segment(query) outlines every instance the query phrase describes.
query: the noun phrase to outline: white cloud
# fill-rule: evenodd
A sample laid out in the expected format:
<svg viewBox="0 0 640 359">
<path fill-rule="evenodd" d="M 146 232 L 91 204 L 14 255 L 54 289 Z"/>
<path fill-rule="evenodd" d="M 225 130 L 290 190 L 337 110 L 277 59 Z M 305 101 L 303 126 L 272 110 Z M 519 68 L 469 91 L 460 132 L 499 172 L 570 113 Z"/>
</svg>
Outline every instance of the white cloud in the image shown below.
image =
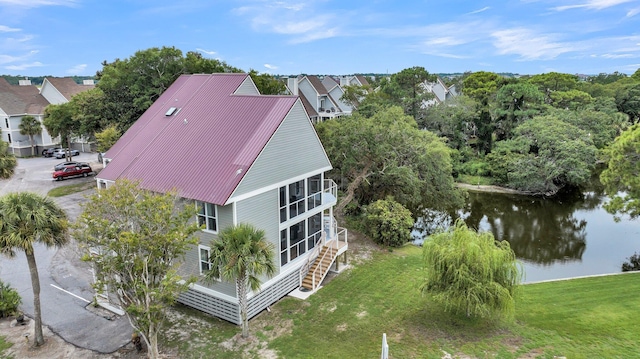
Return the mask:
<svg viewBox="0 0 640 359">
<path fill-rule="evenodd" d="M 572 5 L 558 6 L 551 9 L 558 11 L 563 11 L 571 9 L 582 8 L 592 10 L 600 10 L 611 7 L 630 2 L 634 1 L 636 0 L 587 0 L 586 2 L 579 4 Z"/>
<path fill-rule="evenodd" d="M 79 75 L 83 74 L 87 67 L 87 64 L 78 64 L 69 69 L 66 70 L 66 73 L 72 75 Z"/>
<path fill-rule="evenodd" d="M 640 57 L 640 55 L 636 54 L 612 54 L 607 53 L 607 54 L 600 55 L 600 57 L 610 59 L 630 58 L 633 58 Z"/>
<path fill-rule="evenodd" d="M 488 10 L 492 8 L 488 6 L 485 7 L 468 13 L 469 15 L 474 14 L 480 13 Z"/>
<path fill-rule="evenodd" d="M 640 13 L 640 7 L 639 7 L 632 9 L 627 12 L 626 17 L 629 18 L 634 16 Z"/>
<path fill-rule="evenodd" d="M 15 28 L 11 28 L 7 26 L 3 25 L 0 25 L 0 31 L 1 33 L 8 32 L 17 32 L 21 31 L 21 29 Z"/>
<path fill-rule="evenodd" d="M 76 0 L 0 0 L 0 6 L 6 5 L 7 6 L 21 7 L 28 8 L 32 8 L 44 6 L 69 6 L 71 7 L 76 5 L 78 1 Z"/>
<path fill-rule="evenodd" d="M 294 44 L 310 42 L 343 35 L 340 27 L 336 26 L 336 15 L 325 9 L 319 10 L 315 1 L 302 1 L 296 2 L 264 0 L 266 1 L 255 1 L 248 5 L 239 7 L 232 10 L 236 15 L 248 18 L 254 31 L 279 34 L 289 36 L 289 42 Z M 345 21 L 341 21 L 341 26 Z"/>
<path fill-rule="evenodd" d="M 5 66 L 5 69 L 15 71 L 22 71 L 30 68 L 37 67 L 41 67 L 44 65 L 40 62 L 35 61 L 37 62 L 18 64 L 20 65 L 15 65 Z"/>
<path fill-rule="evenodd" d="M 204 54 L 211 56 L 213 56 L 217 54 L 217 52 L 213 51 L 209 51 L 204 49 L 198 48 L 196 48 L 197 51 Z"/>
<path fill-rule="evenodd" d="M 504 55 L 510 54 L 517 55 L 523 60 L 543 60 L 552 59 L 564 53 L 576 51 L 575 45 L 570 43 L 555 41 L 552 35 L 540 34 L 525 28 L 508 29 L 495 31 L 490 35 L 494 38 L 493 45 L 498 49 L 498 53 Z"/>
<path fill-rule="evenodd" d="M 264 67 L 270 70 L 274 70 L 278 69 L 278 66 L 273 65 L 269 64 L 264 64 Z"/>
</svg>

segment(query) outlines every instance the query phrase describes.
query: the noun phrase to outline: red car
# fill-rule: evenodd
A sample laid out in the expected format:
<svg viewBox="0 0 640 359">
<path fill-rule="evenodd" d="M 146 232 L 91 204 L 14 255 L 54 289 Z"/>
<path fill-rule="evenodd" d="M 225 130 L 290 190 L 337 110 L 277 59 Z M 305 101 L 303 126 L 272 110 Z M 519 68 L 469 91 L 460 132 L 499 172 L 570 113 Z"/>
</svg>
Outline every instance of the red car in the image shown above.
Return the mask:
<svg viewBox="0 0 640 359">
<path fill-rule="evenodd" d="M 84 163 L 80 163 L 75 165 L 66 166 L 60 170 L 53 172 L 53 179 L 57 180 L 61 180 L 67 177 L 85 176 L 85 177 L 93 173 L 92 168 L 88 164 Z"/>
</svg>

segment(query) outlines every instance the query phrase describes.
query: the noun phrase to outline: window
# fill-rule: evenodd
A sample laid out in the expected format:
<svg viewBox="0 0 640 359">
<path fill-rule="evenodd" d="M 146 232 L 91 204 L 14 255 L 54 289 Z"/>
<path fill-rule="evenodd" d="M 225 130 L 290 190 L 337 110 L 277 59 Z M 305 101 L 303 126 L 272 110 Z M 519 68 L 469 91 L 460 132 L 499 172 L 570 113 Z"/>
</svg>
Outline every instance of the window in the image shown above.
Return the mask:
<svg viewBox="0 0 640 359">
<path fill-rule="evenodd" d="M 13 142 L 11 140 L 11 134 L 7 134 L 8 142 L 9 143 Z"/>
<path fill-rule="evenodd" d="M 309 234 L 307 240 L 307 246 L 309 250 L 315 247 L 315 245 L 321 237 L 322 233 L 322 213 L 318 213 L 307 219 L 308 224 L 307 226 Z"/>
<path fill-rule="evenodd" d="M 322 180 L 320 174 L 307 178 L 307 186 L 309 194 L 308 198 L 307 203 L 308 210 L 310 210 L 320 205 L 321 205 Z"/>
<path fill-rule="evenodd" d="M 214 232 L 217 232 L 217 208 L 214 204 L 196 201 L 196 205 L 198 210 L 198 222 L 200 226 L 204 225 L 206 230 Z"/>
<path fill-rule="evenodd" d="M 279 187 L 279 207 L 280 223 L 285 222 L 321 205 L 322 195 L 322 175 L 318 174 L 306 179 L 300 180 L 285 186 Z"/>
<path fill-rule="evenodd" d="M 5 118 L 5 124 L 6 128 L 9 128 L 8 119 L 9 118 Z"/>
<path fill-rule="evenodd" d="M 210 254 L 210 248 L 205 246 L 200 245 L 198 246 L 199 258 L 199 271 L 201 275 L 210 270 L 211 269 Z"/>
</svg>

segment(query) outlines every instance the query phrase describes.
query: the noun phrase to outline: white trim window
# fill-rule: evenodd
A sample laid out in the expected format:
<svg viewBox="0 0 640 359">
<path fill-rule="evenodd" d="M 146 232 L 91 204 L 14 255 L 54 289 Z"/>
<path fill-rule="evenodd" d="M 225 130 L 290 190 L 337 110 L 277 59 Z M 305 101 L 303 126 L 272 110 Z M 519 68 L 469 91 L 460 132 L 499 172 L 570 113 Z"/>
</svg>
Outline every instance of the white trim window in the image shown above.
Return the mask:
<svg viewBox="0 0 640 359">
<path fill-rule="evenodd" d="M 195 201 L 198 212 L 197 216 L 198 220 L 198 224 L 201 226 L 205 226 L 204 230 L 212 232 L 217 233 L 217 206 L 214 204 L 199 201 Z"/>
<path fill-rule="evenodd" d="M 210 253 L 210 247 L 205 246 L 201 245 L 198 245 L 199 267 L 199 271 L 200 275 L 202 275 L 207 271 L 211 270 Z"/>
</svg>

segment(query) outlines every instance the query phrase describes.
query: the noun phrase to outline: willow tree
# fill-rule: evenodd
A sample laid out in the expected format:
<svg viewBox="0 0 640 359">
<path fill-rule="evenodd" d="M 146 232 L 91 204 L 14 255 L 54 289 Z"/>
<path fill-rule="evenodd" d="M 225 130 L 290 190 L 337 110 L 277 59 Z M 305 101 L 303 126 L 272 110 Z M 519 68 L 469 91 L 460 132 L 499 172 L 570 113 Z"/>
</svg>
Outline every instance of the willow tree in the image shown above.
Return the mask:
<svg viewBox="0 0 640 359">
<path fill-rule="evenodd" d="M 522 270 L 516 259 L 514 252 L 506 241 L 497 242 L 490 232 L 477 232 L 468 228 L 462 220 L 458 220 L 455 225 L 444 232 L 432 236 L 423 243 L 423 257 L 426 270 L 425 280 L 421 287 L 422 293 L 431 296 L 433 300 L 443 305 L 447 311 L 466 314 L 467 317 L 512 317 L 515 307 L 515 296 L 522 277 Z"/>
</svg>

